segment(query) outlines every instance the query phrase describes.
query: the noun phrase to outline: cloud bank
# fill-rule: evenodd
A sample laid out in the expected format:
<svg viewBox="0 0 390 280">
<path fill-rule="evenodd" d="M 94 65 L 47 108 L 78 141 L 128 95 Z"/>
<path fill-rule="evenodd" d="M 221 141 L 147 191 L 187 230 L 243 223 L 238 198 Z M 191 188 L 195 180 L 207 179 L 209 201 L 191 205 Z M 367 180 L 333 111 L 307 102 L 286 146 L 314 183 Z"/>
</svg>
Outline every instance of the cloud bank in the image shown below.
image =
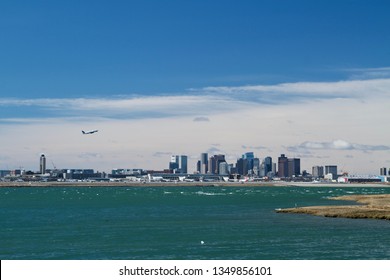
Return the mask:
<svg viewBox="0 0 390 280">
<path fill-rule="evenodd" d="M 366 79 L 379 79 L 390 78 L 390 67 L 381 67 L 379 68 L 363 68 L 345 69 L 346 72 L 350 73 L 350 78 L 353 79 L 359 79 L 357 80 Z"/>
<path fill-rule="evenodd" d="M 196 117 L 192 120 L 195 122 L 208 122 L 211 120 L 207 117 Z"/>
<path fill-rule="evenodd" d="M 187 90 L 180 93 L 149 96 L 132 95 L 108 98 L 58 98 L 24 99 L 0 98 L 0 145 L 7 148 L 0 157 L 0 168 L 37 165 L 36 155 L 43 151 L 53 159 L 57 166 L 94 168 L 108 171 L 112 168 L 146 168 L 161 169 L 166 168 L 170 154 L 187 154 L 191 161 L 188 166 L 194 167 L 202 151 L 211 154 L 224 153 L 231 162 L 246 152 L 254 151 L 257 157 L 271 156 L 276 159 L 282 152 L 291 157 L 304 157 L 302 169 L 318 164 L 339 162 L 346 166 L 360 166 L 361 170 L 367 169 L 367 163 L 373 172 L 386 163 L 390 153 L 390 147 L 387 142 L 390 137 L 386 124 L 390 99 L 390 79 L 372 79 L 329 82 L 304 82 L 232 87 L 208 87 Z M 99 129 L 99 133 L 91 137 L 83 137 L 81 129 Z"/>
<path fill-rule="evenodd" d="M 369 100 L 390 99 L 390 79 L 372 79 L 370 80 L 359 80 L 328 82 L 307 82 L 285 83 L 273 85 L 257 85 L 233 87 L 208 87 L 197 89 L 191 89 L 186 92 L 160 96 L 126 96 L 110 98 L 79 98 L 71 99 L 63 98 L 20 99 L 0 98 L 0 108 L 4 111 L 0 113 L 0 121 L 5 122 L 12 122 L 16 123 L 22 119 L 34 119 L 39 118 L 43 119 L 58 118 L 102 118 L 125 119 L 160 118 L 187 116 L 192 117 L 194 122 L 209 121 L 209 115 L 231 111 L 245 110 L 249 108 L 269 106 L 290 105 L 305 103 L 315 103 L 332 100 L 354 100 L 365 101 Z M 21 108 L 24 116 L 20 117 Z"/>
<path fill-rule="evenodd" d="M 315 142 L 307 141 L 300 144 L 296 146 L 289 146 L 287 150 L 296 152 L 297 151 L 322 150 L 347 150 L 370 151 L 386 151 L 390 150 L 390 146 L 382 145 L 370 145 L 351 143 L 344 140 L 335 140 L 328 142 Z"/>
</svg>

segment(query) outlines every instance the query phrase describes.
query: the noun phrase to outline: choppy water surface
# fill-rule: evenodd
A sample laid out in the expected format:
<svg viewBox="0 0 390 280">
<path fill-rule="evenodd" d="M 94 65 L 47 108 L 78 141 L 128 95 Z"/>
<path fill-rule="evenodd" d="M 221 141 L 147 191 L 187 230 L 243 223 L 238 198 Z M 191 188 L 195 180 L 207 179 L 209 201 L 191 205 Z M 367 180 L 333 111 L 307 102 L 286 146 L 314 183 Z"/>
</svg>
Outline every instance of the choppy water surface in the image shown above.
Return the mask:
<svg viewBox="0 0 390 280">
<path fill-rule="evenodd" d="M 390 193 L 390 188 L 286 187 L 107 187 L 49 188 L 0 188 L 0 259 L 7 259 L 390 259 L 390 221 L 328 218 L 294 214 L 277 214 L 273 209 L 296 206 L 346 204 L 353 203 L 328 200 L 327 197 L 343 195 Z"/>
</svg>

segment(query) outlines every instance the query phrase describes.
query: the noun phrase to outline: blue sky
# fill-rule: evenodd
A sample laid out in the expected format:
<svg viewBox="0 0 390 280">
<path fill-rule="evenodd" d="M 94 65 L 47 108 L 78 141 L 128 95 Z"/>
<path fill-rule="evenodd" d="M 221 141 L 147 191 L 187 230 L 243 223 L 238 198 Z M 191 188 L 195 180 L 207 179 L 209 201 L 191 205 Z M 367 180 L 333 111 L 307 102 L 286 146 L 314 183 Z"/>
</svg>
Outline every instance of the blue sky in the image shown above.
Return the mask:
<svg viewBox="0 0 390 280">
<path fill-rule="evenodd" d="M 108 170 L 117 167 L 166 168 L 170 154 L 187 153 L 195 164 L 199 154 L 204 151 L 227 153 L 232 161 L 250 148 L 261 158 L 270 155 L 276 158 L 280 153 L 303 157 L 303 167 L 310 170 L 311 165 L 338 164 L 348 171 L 377 173 L 380 167 L 389 165 L 390 135 L 375 122 L 385 122 L 389 105 L 390 55 L 390 3 L 386 1 L 89 1 L 8 1 L 0 1 L 0 144 L 7 147 L 0 156 L 0 169 L 22 166 L 34 169 L 40 152 L 46 153 L 61 167 L 89 167 Z M 102 130 L 95 138 L 79 138 L 78 131 L 91 128 Z M 201 139 L 200 133 L 208 134 L 207 139 Z M 358 133 L 357 129 L 366 130 L 369 134 Z M 28 133 L 20 142 L 14 140 Z M 370 164 L 358 166 L 363 161 Z"/>
</svg>

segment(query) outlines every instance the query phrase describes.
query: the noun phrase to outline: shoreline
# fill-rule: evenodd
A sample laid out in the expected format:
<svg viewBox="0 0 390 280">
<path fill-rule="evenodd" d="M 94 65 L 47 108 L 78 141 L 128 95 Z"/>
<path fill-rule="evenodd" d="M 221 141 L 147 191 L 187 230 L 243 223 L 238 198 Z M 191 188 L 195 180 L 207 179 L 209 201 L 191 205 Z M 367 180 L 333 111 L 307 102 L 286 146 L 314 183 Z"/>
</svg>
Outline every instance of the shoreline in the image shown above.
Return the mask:
<svg viewBox="0 0 390 280">
<path fill-rule="evenodd" d="M 178 187 L 390 187 L 390 183 L 326 183 L 284 182 L 279 182 L 204 182 L 149 182 L 145 183 L 137 182 L 0 182 L 0 188 L 5 187 L 173 187 L 177 186 Z"/>
<path fill-rule="evenodd" d="M 368 219 L 379 219 L 390 220 L 390 194 L 382 194 L 378 195 L 354 195 L 334 197 L 328 199 L 335 200 L 354 201 L 358 203 L 358 205 L 323 206 L 313 206 L 281 209 L 274 210 L 278 213 L 310 214 L 311 215 L 327 217 L 338 218 Z"/>
</svg>

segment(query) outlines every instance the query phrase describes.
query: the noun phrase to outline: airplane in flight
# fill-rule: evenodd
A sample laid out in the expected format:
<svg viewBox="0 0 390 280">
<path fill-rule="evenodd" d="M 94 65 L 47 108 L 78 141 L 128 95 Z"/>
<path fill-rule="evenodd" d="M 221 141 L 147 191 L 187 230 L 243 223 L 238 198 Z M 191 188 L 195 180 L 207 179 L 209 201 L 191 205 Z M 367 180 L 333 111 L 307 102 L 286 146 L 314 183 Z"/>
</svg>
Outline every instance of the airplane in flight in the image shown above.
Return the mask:
<svg viewBox="0 0 390 280">
<path fill-rule="evenodd" d="M 82 133 L 85 134 L 92 134 L 98 132 L 98 130 L 94 130 L 86 131 L 82 130 Z"/>
</svg>

